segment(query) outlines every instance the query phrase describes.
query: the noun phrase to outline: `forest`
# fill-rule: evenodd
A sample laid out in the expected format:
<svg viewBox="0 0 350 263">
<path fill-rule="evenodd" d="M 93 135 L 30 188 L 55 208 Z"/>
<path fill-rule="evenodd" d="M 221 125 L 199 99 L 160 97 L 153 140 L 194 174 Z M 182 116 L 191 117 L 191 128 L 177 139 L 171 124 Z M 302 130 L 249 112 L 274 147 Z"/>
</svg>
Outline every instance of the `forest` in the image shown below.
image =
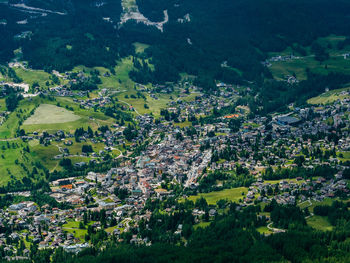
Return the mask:
<svg viewBox="0 0 350 263">
<path fill-rule="evenodd" d="M 139 67 L 148 77 L 133 71 L 132 76 L 137 80 L 159 83 L 167 81 L 176 81 L 179 77 L 179 73 L 184 72 L 198 76 L 207 89 L 213 88 L 213 79 L 219 79 L 227 82 L 240 83 L 246 80 L 262 81 L 262 75 L 268 78 L 271 76 L 267 68 L 263 67 L 260 62 L 266 59 L 267 53 L 272 51 L 279 52 L 292 45 L 300 52 L 300 47 L 311 46 L 317 38 L 334 34 L 348 36 L 350 29 L 350 19 L 345 11 L 350 9 L 349 1 L 339 0 L 331 3 L 325 0 L 297 1 L 266 0 L 232 1 L 227 0 L 211 1 L 203 1 L 193 0 L 189 1 L 173 0 L 169 1 L 137 0 L 140 11 L 155 22 L 163 18 L 163 10 L 168 10 L 170 19 L 164 26 L 163 34 L 155 28 L 129 21 L 121 27 L 117 26 L 122 9 L 119 0 L 110 1 L 104 6 L 96 8 L 93 1 L 72 0 L 64 9 L 68 11 L 66 16 L 51 15 L 44 18 L 31 19 L 29 24 L 19 26 L 15 21 L 28 17 L 24 14 L 6 7 L 0 11 L 0 17 L 7 21 L 7 26 L 0 26 L 0 34 L 7 37 L 1 39 L 0 62 L 4 63 L 13 56 L 12 50 L 22 46 L 25 60 L 29 61 L 30 67 L 49 70 L 54 69 L 61 71 L 72 69 L 76 65 L 113 67 L 118 59 L 135 53 L 132 43 L 139 42 L 151 45 L 144 53 L 154 66 L 153 73 L 144 67 Z M 31 36 L 17 39 L 12 37 L 25 31 L 33 32 Z M 53 8 L 61 10 L 62 1 L 57 0 L 52 2 Z M 188 14 L 191 22 L 181 23 L 177 20 Z M 101 17 L 110 17 L 114 22 L 109 24 Z M 225 60 L 228 67 L 220 67 Z M 318 48 L 314 48 L 314 53 L 320 53 Z"/>
</svg>

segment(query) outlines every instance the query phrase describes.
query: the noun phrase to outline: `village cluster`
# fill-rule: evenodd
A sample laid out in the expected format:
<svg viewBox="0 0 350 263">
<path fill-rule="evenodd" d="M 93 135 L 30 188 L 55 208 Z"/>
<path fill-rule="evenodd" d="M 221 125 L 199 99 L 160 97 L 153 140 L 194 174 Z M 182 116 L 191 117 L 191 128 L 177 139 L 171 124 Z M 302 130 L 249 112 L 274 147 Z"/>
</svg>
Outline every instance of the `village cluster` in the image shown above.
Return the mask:
<svg viewBox="0 0 350 263">
<path fill-rule="evenodd" d="M 290 107 L 290 112 L 283 115 L 276 115 L 271 118 L 257 116 L 251 119 L 247 118 L 248 107 L 238 106 L 235 114 L 217 118 L 213 123 L 199 123 L 195 116 L 201 115 L 208 116 L 213 112 L 214 107 L 219 110 L 228 106 L 239 97 L 238 87 L 233 87 L 220 82 L 218 92 L 212 95 L 196 94 L 195 100 L 190 102 L 180 99 L 171 101 L 157 123 L 154 116 L 148 114 L 136 116 L 137 133 L 131 140 L 131 148 L 119 156 L 119 166 L 111 168 L 107 173 L 88 172 L 82 176 L 61 179 L 51 182 L 51 192 L 47 193 L 58 202 L 70 205 L 69 209 L 52 208 L 47 205 L 40 207 L 36 203 L 27 201 L 11 205 L 5 210 L 0 211 L 0 225 L 11 226 L 12 232 L 8 235 L 0 234 L 0 246 L 4 246 L 9 255 L 18 256 L 16 246 L 12 244 L 18 240 L 39 244 L 39 248 L 53 248 L 61 246 L 67 251 L 76 252 L 90 244 L 86 237 L 78 234 L 81 229 L 68 223 L 73 222 L 83 222 L 85 214 L 104 211 L 108 222 L 106 228 L 109 235 L 120 238 L 120 234 L 129 229 L 130 225 L 137 225 L 140 220 L 150 219 L 150 211 L 144 209 L 148 199 L 163 199 L 176 196 L 175 188 L 197 190 L 202 179 L 214 171 L 233 171 L 238 164 L 254 177 L 254 181 L 239 201 L 239 208 L 260 202 L 267 203 L 274 199 L 281 204 L 297 204 L 303 202 L 319 201 L 342 194 L 347 195 L 349 191 L 346 180 L 342 177 L 342 172 L 346 167 L 342 161 L 342 153 L 350 150 L 350 137 L 347 130 L 340 128 L 349 127 L 350 100 L 346 98 L 327 105 L 315 106 L 308 106 L 301 108 Z M 104 143 L 105 149 L 90 154 L 91 162 L 104 161 L 104 156 L 113 149 L 126 143 L 125 134 L 126 126 L 116 124 L 106 130 L 91 134 L 84 132 L 77 136 L 59 131 L 54 134 L 35 134 L 22 136 L 23 140 L 39 139 L 42 144 L 63 140 L 65 145 L 70 146 L 74 140 Z M 329 178 L 318 176 L 308 179 L 299 177 L 272 182 L 264 178 L 264 171 L 270 167 L 294 168 L 301 167 L 312 169 L 320 165 L 326 165 L 336 168 L 338 172 Z M 111 102 L 109 95 L 102 91 L 100 97 L 92 99 L 73 99 L 85 107 L 103 107 Z M 63 147 L 55 158 L 60 159 L 71 156 L 68 149 Z M 136 148 L 140 142 L 147 142 L 136 157 L 130 149 Z M 205 212 L 197 209 L 192 212 L 198 223 Z M 234 120 L 241 120 L 237 131 L 233 131 L 230 123 Z M 104 229 L 100 222 L 96 220 L 89 227 L 95 229 Z M 135 234 L 130 242 L 148 243 Z M 81 162 L 73 164 L 77 168 L 87 167 L 88 163 Z M 215 216 L 217 212 L 214 205 L 210 211 L 210 216 Z M 30 250 L 26 249 L 20 254 L 26 258 Z M 181 126 L 181 123 L 191 121 L 193 125 Z M 26 197 L 31 193 L 15 193 Z M 181 225 L 176 232 L 181 236 Z M 182 193 L 178 198 L 187 198 Z"/>
</svg>

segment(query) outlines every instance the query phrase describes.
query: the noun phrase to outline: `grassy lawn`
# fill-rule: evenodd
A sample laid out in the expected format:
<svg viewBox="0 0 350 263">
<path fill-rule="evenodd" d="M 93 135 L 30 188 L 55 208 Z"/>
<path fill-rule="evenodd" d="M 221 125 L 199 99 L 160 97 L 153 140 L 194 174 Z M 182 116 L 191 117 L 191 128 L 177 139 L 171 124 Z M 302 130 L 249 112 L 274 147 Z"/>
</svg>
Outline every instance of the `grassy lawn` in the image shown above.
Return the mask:
<svg viewBox="0 0 350 263">
<path fill-rule="evenodd" d="M 199 194 L 195 196 L 189 196 L 188 199 L 193 201 L 194 202 L 198 199 L 202 197 L 204 197 L 208 203 L 208 204 L 213 205 L 215 205 L 218 200 L 224 199 L 229 201 L 236 202 L 238 203 L 240 199 L 243 199 L 242 191 L 246 195 L 248 191 L 248 188 L 244 187 L 240 187 L 238 188 L 226 189 L 221 191 L 206 193 Z"/>
<path fill-rule="evenodd" d="M 266 226 L 260 226 L 262 227 L 258 227 L 256 230 L 261 234 L 268 235 L 273 234 L 273 232 L 269 230 Z"/>
<path fill-rule="evenodd" d="M 271 185 L 275 184 L 279 184 L 282 181 L 287 181 L 289 183 L 294 183 L 301 184 L 306 181 L 304 180 L 297 181 L 296 179 L 284 179 L 282 180 L 265 180 L 264 183 L 270 183 Z"/>
<path fill-rule="evenodd" d="M 350 159 L 350 153 L 349 151 L 347 152 L 341 152 L 337 153 L 338 157 L 341 161 L 349 161 Z M 340 157 L 341 156 L 343 157 Z"/>
<path fill-rule="evenodd" d="M 326 74 L 330 72 L 341 72 L 345 74 L 350 73 L 350 64 L 348 59 L 344 59 L 343 54 L 349 52 L 348 47 L 343 50 L 339 51 L 335 48 L 338 42 L 346 38 L 343 36 L 338 36 L 330 35 L 330 36 L 318 39 L 318 42 L 322 45 L 327 47 L 327 51 L 331 57 L 326 61 L 322 62 L 316 61 L 313 55 L 310 51 L 310 47 L 306 47 L 307 56 L 303 57 L 294 60 L 286 61 L 273 62 L 270 68 L 273 75 L 276 79 L 284 79 L 285 76 L 290 75 L 296 74 L 298 79 L 306 79 L 306 68 L 308 68 L 313 72 L 321 74 Z M 271 56 L 284 55 L 289 55 L 293 53 L 293 51 L 289 46 L 285 51 L 278 53 L 270 53 Z M 331 48 L 328 48 L 328 44 L 330 44 Z"/>
<path fill-rule="evenodd" d="M 243 126 L 248 126 L 253 128 L 257 128 L 260 127 L 259 124 L 255 123 L 244 123 Z"/>
<path fill-rule="evenodd" d="M 200 227 L 203 228 L 205 228 L 209 226 L 211 222 L 201 222 L 199 223 L 194 225 L 194 229 L 196 229 Z"/>
<path fill-rule="evenodd" d="M 1 98 L 0 101 L 0 111 L 6 111 L 7 110 L 6 107 L 5 99 L 3 98 Z"/>
<path fill-rule="evenodd" d="M 309 210 L 312 214 L 313 213 L 314 207 L 320 205 L 330 205 L 328 206 L 332 205 L 333 201 L 335 201 L 339 199 L 335 199 L 327 198 L 325 199 L 324 200 L 320 202 L 312 201 L 311 202 L 312 206 L 311 204 L 311 207 L 309 202 L 304 202 L 298 205 L 301 209 L 305 209 L 307 206 Z"/>
<path fill-rule="evenodd" d="M 76 237 L 80 239 L 84 239 L 86 234 L 87 234 L 87 226 L 86 229 L 79 229 L 79 222 L 74 221 L 70 221 L 68 222 L 62 226 L 62 228 L 63 230 L 69 232 L 67 233 L 71 233 Z"/>
<path fill-rule="evenodd" d="M 326 92 L 316 97 L 312 98 L 307 101 L 310 104 L 317 105 L 324 104 L 322 105 L 329 104 L 330 104 L 340 99 L 342 99 L 349 98 L 350 96 L 348 95 L 343 95 L 339 94 L 343 91 L 347 91 L 350 90 L 350 87 L 346 87 L 348 88 L 339 89 Z"/>
<path fill-rule="evenodd" d="M 24 163 L 31 170 L 31 166 L 30 162 L 32 158 L 31 154 L 23 151 L 23 147 L 26 144 L 19 140 L 8 142 L 0 142 L 0 172 L 1 176 L 0 177 L 0 185 L 4 185 L 12 179 L 10 178 L 15 178 L 20 179 L 24 177 L 26 173 L 21 166 L 15 163 L 16 159 L 20 163 Z M 20 147 L 16 148 L 13 148 L 12 144 L 16 144 Z M 11 146 L 9 149 L 7 145 Z"/>
<path fill-rule="evenodd" d="M 306 68 L 308 68 L 313 72 L 321 74 L 326 74 L 330 72 L 342 72 L 346 74 L 350 73 L 350 65 L 349 61 L 337 55 L 331 57 L 326 61 L 321 64 L 312 57 L 303 57 L 299 59 L 295 60 L 285 61 L 273 62 L 270 69 L 276 79 L 284 79 L 286 75 L 291 75 L 296 74 L 297 78 L 302 80 L 306 79 Z"/>
<path fill-rule="evenodd" d="M 174 126 L 176 126 L 180 128 L 188 127 L 192 126 L 192 123 L 188 121 L 184 121 L 186 122 L 174 123 Z"/>
<path fill-rule="evenodd" d="M 10 114 L 8 118 L 4 124 L 0 126 L 0 138 L 9 138 L 14 137 L 19 126 L 21 121 L 25 120 L 25 116 L 29 116 L 30 112 L 35 108 L 38 103 L 40 103 L 40 99 L 36 98 L 30 101 L 25 99 L 25 100 L 20 101 L 19 105 L 15 111 Z"/>
<path fill-rule="evenodd" d="M 30 147 L 33 157 L 40 161 L 44 164 L 47 169 L 52 170 L 57 169 L 55 170 L 59 170 L 62 168 L 58 165 L 59 161 L 52 158 L 60 153 L 59 150 L 55 145 L 44 146 L 39 144 L 32 147 Z"/>
<path fill-rule="evenodd" d="M 38 84 L 42 87 L 46 87 L 46 83 L 48 80 L 50 84 L 51 83 L 50 78 L 51 75 L 48 73 L 44 71 L 40 70 L 26 70 L 22 68 L 14 68 L 15 71 L 18 76 L 22 79 L 23 79 L 23 82 L 28 84 L 31 86 L 34 82 L 38 82 Z"/>
<path fill-rule="evenodd" d="M 307 219 L 307 224 L 315 229 L 323 231 L 331 231 L 333 228 L 331 224 L 328 221 L 326 217 L 318 216 L 313 216 L 308 218 Z"/>
<path fill-rule="evenodd" d="M 113 232 L 115 229 L 119 229 L 122 233 L 124 229 L 123 228 L 119 228 L 116 226 L 112 226 L 114 227 L 109 227 L 104 230 L 108 233 L 109 233 Z"/>
<path fill-rule="evenodd" d="M 136 91 L 132 92 L 133 91 L 126 91 L 128 92 L 123 92 L 118 95 L 119 103 L 125 105 L 124 101 L 125 102 L 133 106 L 141 115 L 144 114 L 149 114 L 152 112 L 154 116 L 159 116 L 160 114 L 160 110 L 167 107 L 168 102 L 170 101 L 170 96 L 172 95 L 164 94 L 157 94 L 158 100 L 155 99 L 146 94 L 146 102 L 144 99 L 140 98 L 130 98 L 130 94 L 132 94 L 136 95 Z M 149 108 L 148 109 L 143 106 L 147 104 Z M 128 95 L 128 98 L 125 98 L 125 95 Z"/>
</svg>

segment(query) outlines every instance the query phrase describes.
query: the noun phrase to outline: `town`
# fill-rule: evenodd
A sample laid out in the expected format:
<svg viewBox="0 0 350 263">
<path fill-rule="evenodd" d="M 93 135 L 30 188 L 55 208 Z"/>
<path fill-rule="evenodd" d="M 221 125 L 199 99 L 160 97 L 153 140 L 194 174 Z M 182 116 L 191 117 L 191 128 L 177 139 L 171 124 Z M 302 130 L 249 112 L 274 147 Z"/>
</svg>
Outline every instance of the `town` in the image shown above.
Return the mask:
<svg viewBox="0 0 350 263">
<path fill-rule="evenodd" d="M 162 109 L 157 119 L 151 114 L 136 114 L 134 125 L 118 122 L 95 131 L 77 129 L 74 134 L 60 130 L 54 133 L 40 132 L 21 134 L 23 142 L 38 141 L 44 146 L 63 141 L 64 147 L 58 146 L 59 153 L 53 157 L 64 167 L 76 170 L 77 176 L 60 178 L 52 181 L 45 193 L 54 201 L 41 205 L 34 201 L 27 201 L 33 196 L 30 191 L 6 193 L 8 197 L 17 196 L 25 200 L 12 204 L 0 211 L 1 227 L 8 231 L 0 236 L 0 245 L 8 259 L 28 259 L 32 243 L 40 249 L 63 247 L 65 251 L 75 253 L 101 240 L 113 239 L 134 244 L 151 244 L 150 238 L 137 231 L 139 225 L 150 220 L 153 215 L 149 202 L 166 202 L 171 198 L 180 203 L 194 201 L 192 213 L 196 225 L 209 221 L 220 213 L 220 204 L 234 201 L 239 209 L 254 205 L 267 205 L 273 200 L 282 205 L 296 205 L 306 209 L 315 203 L 349 196 L 346 171 L 348 167 L 348 154 L 350 147 L 349 125 L 350 97 L 349 90 L 341 91 L 341 99 L 325 105 L 309 105 L 299 108 L 289 104 L 289 112 L 264 117 L 258 116 L 250 118 L 248 106 L 237 104 L 240 97 L 240 87 L 218 82 L 219 91 L 211 95 L 202 93 L 195 87 L 189 87 L 197 93 L 194 101 L 176 100 L 170 101 L 167 108 Z M 100 92 L 98 97 L 91 99 L 82 94 L 73 100 L 83 108 L 95 108 L 102 110 L 113 102 L 113 96 L 105 90 Z M 235 196 L 208 202 L 208 209 L 198 204 L 209 193 L 218 193 L 235 190 Z M 264 224 L 272 234 L 285 230 L 271 227 L 272 222 L 268 213 L 264 213 Z M 87 143 L 79 155 L 71 154 L 68 147 L 78 143 Z M 236 103 L 235 113 L 222 116 L 216 113 Z M 51 89 L 58 96 L 72 96 L 71 91 L 59 88 Z M 81 161 L 72 164 L 69 158 L 74 156 L 89 157 L 89 162 Z M 113 166 L 100 172 L 93 168 L 97 165 L 111 162 Z M 179 223 L 172 235 L 183 237 L 183 225 Z M 174 205 L 164 206 L 163 213 L 170 215 L 176 210 Z M 135 108 L 120 106 L 127 114 L 135 114 Z M 91 149 L 96 143 L 104 145 L 98 152 Z M 109 156 L 116 148 L 121 150 L 119 155 Z M 129 238 L 125 233 L 133 233 Z"/>
</svg>

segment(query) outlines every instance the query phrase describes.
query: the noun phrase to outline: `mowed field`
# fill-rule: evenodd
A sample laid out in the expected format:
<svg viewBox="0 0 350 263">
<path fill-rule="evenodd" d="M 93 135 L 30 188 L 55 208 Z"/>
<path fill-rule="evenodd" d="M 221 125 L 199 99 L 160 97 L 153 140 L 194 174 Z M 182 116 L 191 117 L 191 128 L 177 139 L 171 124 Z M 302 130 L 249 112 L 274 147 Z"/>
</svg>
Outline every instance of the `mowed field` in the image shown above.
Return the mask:
<svg viewBox="0 0 350 263">
<path fill-rule="evenodd" d="M 220 191 L 199 194 L 195 196 L 189 196 L 188 199 L 194 202 L 198 199 L 202 197 L 206 199 L 207 203 L 210 205 L 215 205 L 218 201 L 222 199 L 234 202 L 239 202 L 239 200 L 244 198 L 243 194 L 241 193 L 247 194 L 248 190 L 248 188 L 244 187 L 241 187 L 237 188 L 227 189 Z"/>
<path fill-rule="evenodd" d="M 46 104 L 41 104 L 35 111 L 34 115 L 33 115 L 26 120 L 25 119 L 24 125 L 41 124 L 63 123 L 76 121 L 76 120 L 80 119 L 80 117 L 72 112 L 69 111 L 64 108 L 58 107 L 54 105 Z"/>
<path fill-rule="evenodd" d="M 94 130 L 103 125 L 110 125 L 115 121 L 100 112 L 95 112 L 92 110 L 81 109 L 78 104 L 74 103 L 71 98 L 56 98 L 55 106 L 51 101 L 46 100 L 36 109 L 37 111 L 25 121 L 21 127 L 28 133 L 47 131 L 51 133 L 60 130 L 72 133 L 78 128 L 82 128 L 87 129 L 89 125 Z M 66 107 L 68 107 L 74 110 L 67 110 Z M 56 106 L 60 104 L 60 108 Z"/>
</svg>

